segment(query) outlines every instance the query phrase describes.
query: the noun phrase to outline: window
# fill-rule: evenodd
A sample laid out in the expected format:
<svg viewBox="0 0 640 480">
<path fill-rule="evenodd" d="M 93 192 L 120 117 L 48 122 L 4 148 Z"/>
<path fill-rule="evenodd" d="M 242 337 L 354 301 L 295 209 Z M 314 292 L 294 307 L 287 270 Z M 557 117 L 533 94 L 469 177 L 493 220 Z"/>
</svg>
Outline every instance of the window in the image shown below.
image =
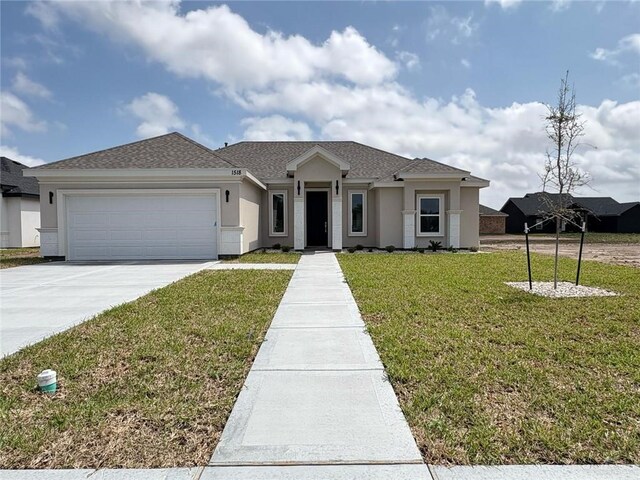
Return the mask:
<svg viewBox="0 0 640 480">
<path fill-rule="evenodd" d="M 286 191 L 274 191 L 270 193 L 270 236 L 287 236 L 287 198 Z"/>
<path fill-rule="evenodd" d="M 442 214 L 443 200 L 443 196 L 439 195 L 420 195 L 417 197 L 418 209 L 418 235 L 425 236 L 439 236 L 443 235 Z"/>
<path fill-rule="evenodd" d="M 367 236 L 366 219 L 367 212 L 366 205 L 366 191 L 349 191 L 349 236 Z"/>
</svg>

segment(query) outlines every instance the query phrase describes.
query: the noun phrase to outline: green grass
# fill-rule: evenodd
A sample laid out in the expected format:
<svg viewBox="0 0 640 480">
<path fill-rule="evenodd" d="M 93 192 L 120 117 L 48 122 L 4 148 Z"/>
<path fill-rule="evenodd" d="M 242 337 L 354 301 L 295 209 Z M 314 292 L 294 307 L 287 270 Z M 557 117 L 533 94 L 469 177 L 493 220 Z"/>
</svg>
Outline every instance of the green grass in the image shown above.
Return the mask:
<svg viewBox="0 0 640 480">
<path fill-rule="evenodd" d="M 279 253 L 269 252 L 251 252 L 243 255 L 235 259 L 226 262 L 233 263 L 269 263 L 292 264 L 297 264 L 300 258 L 301 254 L 296 252 Z"/>
<path fill-rule="evenodd" d="M 159 467 L 205 465 L 213 452 L 236 397 L 291 276 L 291 271 L 205 271 L 153 292 L 133 302 L 110 310 L 74 328 L 25 349 L 0 361 L 0 468 Z M 45 368 L 54 368 L 58 373 L 60 390 L 50 397 L 35 391 L 35 375 Z"/>
<path fill-rule="evenodd" d="M 640 269 L 589 262 L 583 264 L 582 283 L 620 292 L 620 297 L 548 299 L 508 287 L 502 282 L 526 280 L 525 256 L 520 252 L 467 255 L 339 255 L 339 259 L 425 460 L 437 464 L 618 463 L 640 463 Z M 533 255 L 535 280 L 551 280 L 553 257 Z M 561 258 L 561 276 L 568 281 L 575 275 L 575 262 Z"/>
<path fill-rule="evenodd" d="M 50 261 L 43 258 L 39 257 L 39 247 L 27 248 L 0 249 L 0 269 L 10 268 L 20 266 L 36 264 Z"/>
</svg>

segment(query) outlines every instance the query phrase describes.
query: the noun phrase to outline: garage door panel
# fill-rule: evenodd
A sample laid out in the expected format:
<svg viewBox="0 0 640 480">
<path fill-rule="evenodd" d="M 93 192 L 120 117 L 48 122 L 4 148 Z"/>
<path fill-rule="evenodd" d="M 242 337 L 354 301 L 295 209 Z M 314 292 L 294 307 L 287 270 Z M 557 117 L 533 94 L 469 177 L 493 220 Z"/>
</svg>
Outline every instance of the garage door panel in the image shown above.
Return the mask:
<svg viewBox="0 0 640 480">
<path fill-rule="evenodd" d="M 91 196 L 71 196 L 67 198 L 67 234 L 70 260 L 94 260 L 175 259 L 208 259 L 217 257 L 217 199 L 215 195 L 164 194 L 136 195 L 124 194 L 119 195 Z"/>
</svg>

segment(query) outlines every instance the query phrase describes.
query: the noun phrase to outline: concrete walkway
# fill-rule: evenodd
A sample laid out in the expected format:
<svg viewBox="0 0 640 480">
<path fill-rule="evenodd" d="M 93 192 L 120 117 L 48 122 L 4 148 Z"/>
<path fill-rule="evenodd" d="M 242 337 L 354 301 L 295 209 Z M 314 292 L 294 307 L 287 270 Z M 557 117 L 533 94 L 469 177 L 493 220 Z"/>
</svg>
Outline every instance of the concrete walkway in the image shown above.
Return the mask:
<svg viewBox="0 0 640 480">
<path fill-rule="evenodd" d="M 324 252 L 302 256 L 225 428 L 220 441 L 202 478 L 211 479 L 269 478 L 342 479 L 350 478 L 387 479 L 426 479 L 430 476 L 398 404 L 391 386 L 385 378 L 383 367 L 362 320 L 350 290 L 344 280 L 334 253 Z"/>
</svg>

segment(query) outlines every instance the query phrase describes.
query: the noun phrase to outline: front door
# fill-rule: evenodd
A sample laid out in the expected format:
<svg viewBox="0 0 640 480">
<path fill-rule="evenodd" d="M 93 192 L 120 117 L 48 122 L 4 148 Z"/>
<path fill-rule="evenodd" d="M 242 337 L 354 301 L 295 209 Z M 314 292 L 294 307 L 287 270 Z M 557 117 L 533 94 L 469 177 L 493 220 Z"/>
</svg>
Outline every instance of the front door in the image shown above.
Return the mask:
<svg viewBox="0 0 640 480">
<path fill-rule="evenodd" d="M 306 194 L 306 218 L 307 240 L 307 246 L 312 247 L 324 247 L 328 246 L 328 196 L 326 191 L 308 191 Z"/>
</svg>

